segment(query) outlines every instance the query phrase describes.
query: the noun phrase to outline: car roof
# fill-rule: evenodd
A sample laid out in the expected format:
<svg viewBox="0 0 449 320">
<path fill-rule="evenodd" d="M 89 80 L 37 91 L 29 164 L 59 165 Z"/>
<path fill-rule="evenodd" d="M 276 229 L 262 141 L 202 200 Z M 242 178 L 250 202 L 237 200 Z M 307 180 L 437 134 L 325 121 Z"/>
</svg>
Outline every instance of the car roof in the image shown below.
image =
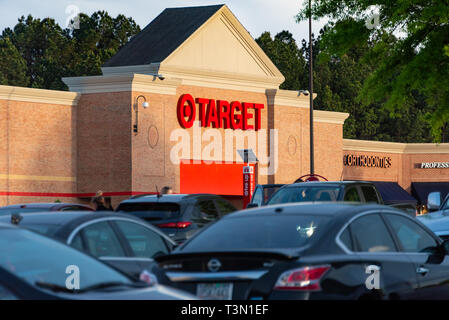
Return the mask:
<svg viewBox="0 0 449 320">
<path fill-rule="evenodd" d="M 31 203 L 17 204 L 0 207 L 0 210 L 3 209 L 26 208 L 50 208 L 56 206 L 75 206 L 73 205 L 86 207 L 86 206 L 81 204 L 75 203 L 64 203 L 54 202 L 50 203 Z"/>
<path fill-rule="evenodd" d="M 22 218 L 19 227 L 22 222 L 24 225 L 29 224 L 35 224 L 58 225 L 67 225 L 78 220 L 82 222 L 97 218 L 120 217 L 124 217 L 139 221 L 142 220 L 130 215 L 116 212 L 108 211 L 54 211 L 52 212 L 19 213 Z M 9 222 L 11 218 L 10 214 L 4 216 L 0 216 L 0 223 Z"/>
<path fill-rule="evenodd" d="M 294 203 L 278 204 L 242 210 L 227 215 L 222 219 L 236 218 L 250 215 L 260 215 L 299 214 L 297 215 L 306 214 L 328 216 L 351 216 L 361 212 L 373 210 L 387 210 L 397 212 L 402 214 L 402 211 L 388 206 L 376 204 L 368 204 L 353 202 L 303 202 L 299 203 Z"/>
<path fill-rule="evenodd" d="M 219 196 L 213 194 L 209 194 L 203 193 L 205 194 L 164 194 L 159 196 L 153 194 L 149 195 L 145 195 L 135 196 L 129 199 L 127 199 L 121 202 L 122 203 L 131 203 L 152 202 L 163 202 L 167 203 L 168 202 L 177 203 L 187 199 L 206 196 L 210 197 L 214 197 L 218 198 Z"/>
<path fill-rule="evenodd" d="M 309 182 L 301 182 L 285 185 L 286 188 L 290 187 L 317 186 L 323 185 L 328 186 L 338 186 L 342 185 L 359 184 L 368 184 L 372 185 L 372 182 L 366 181 L 311 181 Z"/>
</svg>

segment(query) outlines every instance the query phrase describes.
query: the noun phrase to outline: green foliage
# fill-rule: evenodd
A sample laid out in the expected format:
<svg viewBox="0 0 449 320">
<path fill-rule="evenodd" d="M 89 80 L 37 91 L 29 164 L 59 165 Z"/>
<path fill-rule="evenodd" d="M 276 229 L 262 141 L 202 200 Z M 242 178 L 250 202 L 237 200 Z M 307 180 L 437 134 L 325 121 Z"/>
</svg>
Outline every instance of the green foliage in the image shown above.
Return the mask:
<svg viewBox="0 0 449 320">
<path fill-rule="evenodd" d="M 27 86 L 37 88 L 67 90 L 66 86 L 62 81 L 62 77 L 100 75 L 102 64 L 115 54 L 133 36 L 139 32 L 140 28 L 133 19 L 120 15 L 115 18 L 110 17 L 107 12 L 99 11 L 89 16 L 80 13 L 80 28 L 72 30 L 68 29 L 62 29 L 52 18 L 36 19 L 30 15 L 26 18 L 22 16 L 19 20 L 14 29 L 6 28 L 0 37 L 0 84 Z"/>
<path fill-rule="evenodd" d="M 317 18 L 328 18 L 329 22 L 322 37 L 322 52 L 325 57 L 341 57 L 354 47 L 367 46 L 367 50 L 361 58 L 366 63 L 374 67 L 368 77 L 362 82 L 362 87 L 357 96 L 357 100 L 365 107 L 371 104 L 379 104 L 379 113 L 388 113 L 390 118 L 413 124 L 418 121 L 427 121 L 431 127 L 430 131 L 435 142 L 444 141 L 446 133 L 445 129 L 449 120 L 449 1 L 399 0 L 394 1 L 378 0 L 315 0 L 312 9 L 312 17 Z M 372 16 L 371 9 L 373 5 L 377 10 L 380 18 L 376 26 L 366 24 Z M 297 20 L 305 20 L 311 13 L 305 9 L 298 14 Z M 417 131 L 427 130 L 420 124 Z M 413 116 L 413 122 L 407 119 Z"/>
<path fill-rule="evenodd" d="M 29 79 L 26 74 L 26 62 L 21 56 L 19 52 L 8 37 L 0 38 L 0 85 L 27 86 L 29 82 Z"/>
<path fill-rule="evenodd" d="M 347 112 L 351 115 L 346 121 L 344 127 L 344 138 L 404 142 L 427 142 L 431 141 L 430 129 L 426 121 L 425 110 L 429 110 L 422 97 L 415 93 L 414 95 L 415 103 L 393 114 L 387 109 L 383 108 L 381 102 L 376 102 L 364 104 L 357 98 L 362 90 L 365 82 L 375 69 L 378 62 L 374 59 L 367 59 L 367 53 L 371 52 L 368 43 L 354 45 L 340 56 L 327 54 L 322 47 L 323 39 L 326 35 L 326 30 L 322 30 L 319 38 L 313 39 L 314 71 L 314 92 L 318 93 L 313 105 L 317 109 L 341 112 Z M 304 39 L 299 49 L 290 35 L 289 41 L 278 41 L 285 38 L 288 32 L 282 32 L 272 39 L 269 33 L 265 32 L 256 40 L 261 47 L 284 75 L 286 79 L 280 88 L 292 90 L 308 89 L 308 61 L 309 49 L 308 44 Z"/>
</svg>

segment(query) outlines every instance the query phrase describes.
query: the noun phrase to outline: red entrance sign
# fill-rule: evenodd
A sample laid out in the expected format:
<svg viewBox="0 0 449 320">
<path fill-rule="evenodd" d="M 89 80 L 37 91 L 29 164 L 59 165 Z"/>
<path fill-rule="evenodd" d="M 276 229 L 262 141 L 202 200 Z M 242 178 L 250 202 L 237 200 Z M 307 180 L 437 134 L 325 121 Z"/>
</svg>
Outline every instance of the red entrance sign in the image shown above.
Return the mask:
<svg viewBox="0 0 449 320">
<path fill-rule="evenodd" d="M 216 128 L 249 130 L 253 129 L 257 131 L 261 128 L 261 111 L 264 107 L 264 104 L 251 103 L 235 101 L 230 102 L 223 100 L 219 100 L 200 98 L 195 99 L 189 94 L 184 94 L 179 97 L 177 108 L 177 115 L 179 124 L 184 128 L 191 128 L 197 116 L 196 109 L 196 103 L 198 106 L 198 115 L 201 127 L 211 127 Z M 254 125 L 248 124 L 248 120 L 254 118 Z M 254 109 L 254 113 L 247 112 L 251 109 Z"/>
<path fill-rule="evenodd" d="M 255 187 L 254 171 L 254 167 L 252 166 L 246 166 L 244 167 L 243 168 L 243 208 L 246 208 L 251 199 L 251 197 L 254 191 Z"/>
</svg>

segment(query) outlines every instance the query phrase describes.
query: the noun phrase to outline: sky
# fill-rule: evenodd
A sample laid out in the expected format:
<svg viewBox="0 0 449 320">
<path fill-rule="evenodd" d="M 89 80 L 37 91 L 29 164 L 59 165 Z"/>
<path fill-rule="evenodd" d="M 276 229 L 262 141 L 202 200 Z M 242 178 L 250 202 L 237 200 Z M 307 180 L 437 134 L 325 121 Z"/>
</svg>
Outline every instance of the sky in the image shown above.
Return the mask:
<svg viewBox="0 0 449 320">
<path fill-rule="evenodd" d="M 295 16 L 303 5 L 303 0 L 130 0 L 126 1 L 120 0 L 0 0 L 0 32 L 7 27 L 14 27 L 19 17 L 30 14 L 36 18 L 50 17 L 56 20 L 64 29 L 67 25 L 69 20 L 77 10 L 84 13 L 89 14 L 99 10 L 104 10 L 114 17 L 121 13 L 128 17 L 132 17 L 142 29 L 166 8 L 175 7 L 226 4 L 243 25 L 254 38 L 258 37 L 265 31 L 269 31 L 273 37 L 278 33 L 284 30 L 290 31 L 299 45 L 302 39 L 308 39 L 308 21 L 299 24 L 295 22 Z M 315 34 L 324 26 L 324 21 L 314 21 L 312 29 Z"/>
</svg>

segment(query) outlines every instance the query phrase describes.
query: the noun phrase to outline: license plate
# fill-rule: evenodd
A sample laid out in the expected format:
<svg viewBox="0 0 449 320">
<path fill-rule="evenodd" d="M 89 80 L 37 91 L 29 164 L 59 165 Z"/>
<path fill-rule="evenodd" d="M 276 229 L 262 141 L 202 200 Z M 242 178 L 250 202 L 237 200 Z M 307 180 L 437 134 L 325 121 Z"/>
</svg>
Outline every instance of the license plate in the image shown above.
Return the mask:
<svg viewBox="0 0 449 320">
<path fill-rule="evenodd" d="M 232 298 L 233 287 L 233 283 L 201 283 L 197 285 L 197 296 L 202 299 L 209 300 L 231 300 Z"/>
</svg>

